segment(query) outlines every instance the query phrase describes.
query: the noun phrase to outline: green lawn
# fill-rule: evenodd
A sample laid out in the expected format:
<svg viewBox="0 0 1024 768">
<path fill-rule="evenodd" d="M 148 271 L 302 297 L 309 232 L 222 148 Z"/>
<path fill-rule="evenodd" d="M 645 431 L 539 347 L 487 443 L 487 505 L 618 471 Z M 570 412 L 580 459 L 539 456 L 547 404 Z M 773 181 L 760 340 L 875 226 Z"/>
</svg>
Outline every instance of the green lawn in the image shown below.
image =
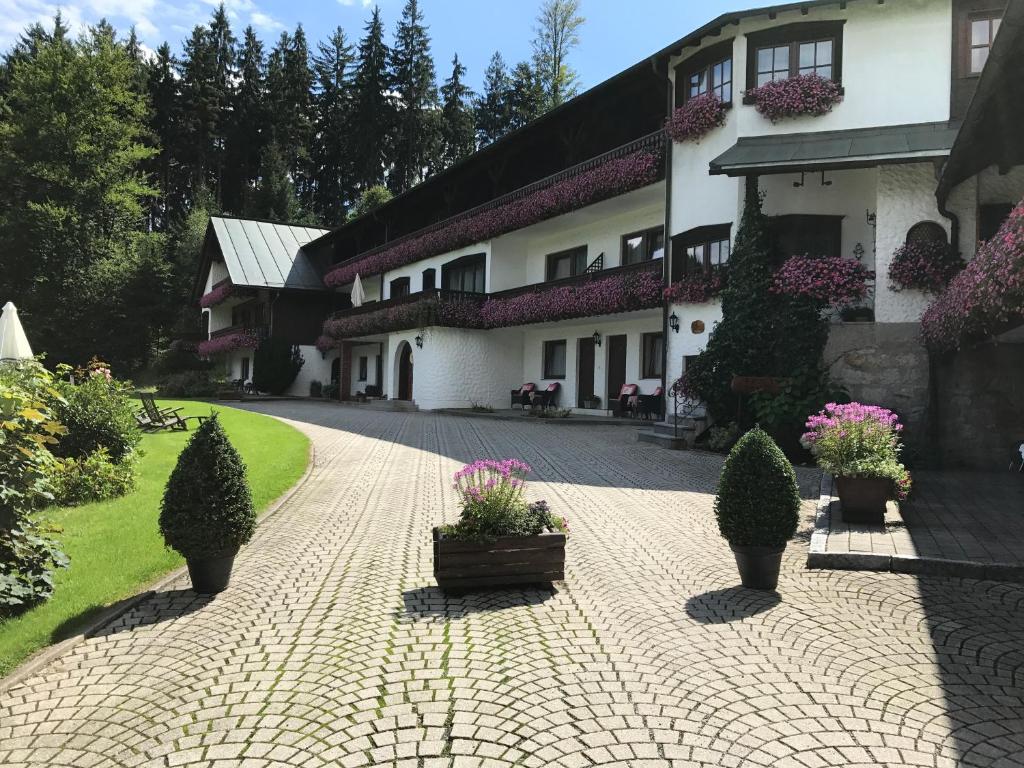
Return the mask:
<svg viewBox="0 0 1024 768">
<path fill-rule="evenodd" d="M 120 499 L 73 508 L 55 508 L 44 513 L 44 517 L 64 530 L 59 536 L 72 563 L 68 569 L 57 571 L 55 593 L 50 600 L 13 619 L 0 623 L 0 676 L 8 673 L 28 655 L 47 645 L 72 635 L 106 606 L 135 593 L 147 583 L 182 564 L 180 556 L 164 547 L 157 525 L 159 505 L 164 485 L 191 431 L 145 435 L 136 491 Z M 294 484 L 304 473 L 309 451 L 309 440 L 295 429 L 269 417 L 232 408 L 197 402 L 158 400 L 161 406 L 184 407 L 183 414 L 208 414 L 212 407 L 220 413 L 221 422 L 246 464 L 256 509 L 262 510 Z"/>
</svg>

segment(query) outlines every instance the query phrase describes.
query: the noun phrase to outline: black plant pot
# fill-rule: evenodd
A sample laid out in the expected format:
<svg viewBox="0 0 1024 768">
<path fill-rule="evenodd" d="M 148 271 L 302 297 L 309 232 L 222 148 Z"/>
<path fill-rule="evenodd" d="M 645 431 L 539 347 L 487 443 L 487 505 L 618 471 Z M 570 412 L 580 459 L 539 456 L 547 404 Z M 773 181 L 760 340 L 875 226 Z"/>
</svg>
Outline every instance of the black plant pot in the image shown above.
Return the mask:
<svg viewBox="0 0 1024 768">
<path fill-rule="evenodd" d="M 224 591 L 228 586 L 235 556 L 238 550 L 237 548 L 216 557 L 199 559 L 187 558 L 187 564 L 188 570 L 194 591 L 200 594 L 214 594 Z"/>
<path fill-rule="evenodd" d="M 884 526 L 887 501 L 893 496 L 893 482 L 890 478 L 878 477 L 850 477 L 838 476 L 836 480 L 837 494 L 840 500 L 841 517 L 844 523 L 864 524 L 878 526 Z"/>
<path fill-rule="evenodd" d="M 746 588 L 771 591 L 776 589 L 780 570 L 782 555 L 785 549 L 785 545 L 777 547 L 759 546 L 747 546 L 729 545 L 733 552 L 740 575 L 742 584 Z"/>
</svg>

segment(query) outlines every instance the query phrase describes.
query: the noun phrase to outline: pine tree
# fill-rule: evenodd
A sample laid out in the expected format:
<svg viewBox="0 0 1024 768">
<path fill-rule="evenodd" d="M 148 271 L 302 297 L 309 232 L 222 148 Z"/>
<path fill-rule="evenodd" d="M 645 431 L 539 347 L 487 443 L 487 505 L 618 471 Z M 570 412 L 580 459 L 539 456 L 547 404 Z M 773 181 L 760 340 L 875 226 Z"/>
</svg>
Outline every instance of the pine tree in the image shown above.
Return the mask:
<svg viewBox="0 0 1024 768">
<path fill-rule="evenodd" d="M 267 90 L 269 141 L 275 143 L 296 186 L 296 191 L 304 201 L 310 198 L 313 187 L 310 148 L 314 133 L 313 98 L 313 73 L 310 67 L 308 46 L 304 31 L 299 24 L 293 36 L 284 31 L 270 56 L 268 64 Z"/>
<path fill-rule="evenodd" d="M 147 88 L 150 107 L 150 126 L 158 152 L 147 167 L 158 189 L 158 195 L 152 201 L 150 212 L 150 228 L 157 230 L 165 230 L 173 211 L 183 208 L 188 198 L 188 174 L 182 163 L 183 142 L 180 86 L 176 71 L 177 64 L 171 53 L 170 46 L 165 42 L 157 50 L 155 59 L 147 65 Z"/>
<path fill-rule="evenodd" d="M 145 360 L 149 338 L 132 336 L 136 329 L 121 328 L 126 285 L 147 273 L 153 263 L 141 264 L 146 199 L 155 192 L 145 184 L 143 165 L 155 152 L 147 146 L 146 99 L 134 89 L 135 68 L 123 45 L 115 42 L 107 27 L 98 27 L 73 44 L 65 38 L 41 41 L 33 56 L 15 65 L 4 101 L 8 111 L 0 125 L 0 178 L 18 181 L 0 189 L 0 270 L 6 287 L 17 297 L 30 335 L 52 361 L 84 362 L 92 354 L 118 356 L 113 362 L 131 366 Z M 161 287 L 153 284 L 151 296 L 160 295 Z"/>
<path fill-rule="evenodd" d="M 492 57 L 484 76 L 484 93 L 476 100 L 474 109 L 477 138 L 481 146 L 491 143 L 507 133 L 511 126 L 511 118 L 509 101 L 511 85 L 504 60 L 500 52 L 496 51 Z"/>
<path fill-rule="evenodd" d="M 225 210 L 240 215 L 245 215 L 259 176 L 259 159 L 265 144 L 266 122 L 268 118 L 266 104 L 266 62 L 262 43 L 250 25 L 245 31 L 242 44 L 237 53 L 238 79 L 234 93 L 228 131 L 226 152 L 228 160 L 224 183 L 223 206 Z"/>
<path fill-rule="evenodd" d="M 430 40 L 417 0 L 407 0 L 397 27 L 394 46 L 391 51 L 390 63 L 391 79 L 398 96 L 394 160 L 392 171 L 388 179 L 389 187 L 398 194 L 419 182 L 435 157 L 438 141 L 436 117 L 430 116 L 437 106 L 437 94 L 434 65 L 430 51 Z"/>
<path fill-rule="evenodd" d="M 350 145 L 351 99 L 353 54 L 342 29 L 338 26 L 327 43 L 318 45 L 318 55 L 313 58 L 317 85 L 314 100 L 317 129 L 314 147 L 315 189 L 313 201 L 315 213 L 329 225 L 338 225 L 344 220 L 347 208 L 354 194 L 352 160 Z"/>
<path fill-rule="evenodd" d="M 567 63 L 568 55 L 579 43 L 578 30 L 586 21 L 579 13 L 581 0 L 545 0 L 537 17 L 533 45 L 533 58 L 534 68 L 544 92 L 544 112 L 577 95 L 579 80 L 578 75 Z"/>
<path fill-rule="evenodd" d="M 508 100 L 509 126 L 510 130 L 519 129 L 543 113 L 545 97 L 543 87 L 532 66 L 526 62 L 520 62 L 515 67 L 512 73 Z"/>
<path fill-rule="evenodd" d="M 383 28 L 379 8 L 375 8 L 359 46 L 358 63 L 353 85 L 352 121 L 350 135 L 350 149 L 352 154 L 354 178 L 360 189 L 364 190 L 383 183 L 392 152 L 392 130 L 394 110 L 388 92 L 387 64 L 390 54 L 383 38 Z"/>
<path fill-rule="evenodd" d="M 449 167 L 470 154 L 475 150 L 475 132 L 472 106 L 473 95 L 471 89 L 462 81 L 467 71 L 455 54 L 453 61 L 452 74 L 441 87 L 442 107 L 442 117 L 441 134 L 442 141 L 441 158 L 441 168 Z"/>
<path fill-rule="evenodd" d="M 294 184 L 289 171 L 286 157 L 276 143 L 270 143 L 264 148 L 260 160 L 260 178 L 249 209 L 250 216 L 275 222 L 297 224 L 314 222 L 305 212 L 299 202 Z"/>
</svg>

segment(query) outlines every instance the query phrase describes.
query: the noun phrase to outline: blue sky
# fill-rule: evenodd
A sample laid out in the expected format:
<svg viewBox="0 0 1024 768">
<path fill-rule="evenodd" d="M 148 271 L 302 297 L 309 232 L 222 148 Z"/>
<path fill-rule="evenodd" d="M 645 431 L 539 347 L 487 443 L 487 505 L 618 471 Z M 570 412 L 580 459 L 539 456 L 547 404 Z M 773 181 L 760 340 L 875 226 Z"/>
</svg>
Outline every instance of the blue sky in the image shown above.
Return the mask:
<svg viewBox="0 0 1024 768">
<path fill-rule="evenodd" d="M 723 12 L 767 4 L 748 0 L 582 0 L 582 11 L 587 21 L 581 32 L 581 44 L 571 59 L 585 87 L 591 87 L 661 48 Z M 439 81 L 449 74 L 451 58 L 456 51 L 468 69 L 468 82 L 474 89 L 480 86 L 484 69 L 492 53 L 499 49 L 510 64 L 529 56 L 534 20 L 541 0 L 420 0 L 431 34 Z M 76 28 L 105 17 L 121 30 L 134 24 L 145 45 L 153 49 L 166 39 L 177 50 L 195 23 L 205 23 L 219 0 L 17 0 L 0 0 L 0 46 L 6 49 L 28 22 L 52 17 L 58 8 Z M 358 40 L 373 3 L 369 0 L 225 0 L 237 35 L 250 22 L 267 43 L 277 38 L 280 32 L 301 22 L 312 42 L 325 37 L 339 24 L 353 41 Z M 405 0 L 379 0 L 389 41 Z"/>
</svg>

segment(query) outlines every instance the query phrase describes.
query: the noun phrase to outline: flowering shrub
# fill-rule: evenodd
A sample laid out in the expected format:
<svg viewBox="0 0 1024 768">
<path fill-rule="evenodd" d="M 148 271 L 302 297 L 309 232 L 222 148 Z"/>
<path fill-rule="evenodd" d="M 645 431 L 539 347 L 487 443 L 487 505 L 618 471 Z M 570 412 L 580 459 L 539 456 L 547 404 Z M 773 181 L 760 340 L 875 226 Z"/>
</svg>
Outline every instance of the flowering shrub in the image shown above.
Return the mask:
<svg viewBox="0 0 1024 768">
<path fill-rule="evenodd" d="M 326 353 L 333 349 L 337 346 L 337 340 L 325 333 L 322 334 L 316 339 L 315 344 L 316 349 L 322 353 Z"/>
<path fill-rule="evenodd" d="M 786 260 L 774 276 L 771 288 L 773 293 L 810 299 L 820 304 L 838 306 L 847 305 L 867 297 L 867 281 L 874 278 L 874 273 L 866 269 L 860 262 L 840 257 L 814 257 L 806 256 L 793 256 Z"/>
<path fill-rule="evenodd" d="M 565 179 L 501 206 L 456 220 L 444 227 L 381 249 L 336 268 L 325 276 L 324 281 L 331 288 L 353 281 L 357 273 L 364 277 L 400 267 L 415 261 L 495 237 L 547 219 L 654 183 L 661 171 L 657 156 L 647 151 L 639 151 L 625 157 L 609 160 L 592 169 Z"/>
<path fill-rule="evenodd" d="M 241 349 L 254 349 L 260 345 L 258 335 L 250 331 L 237 331 L 200 342 L 196 348 L 200 357 L 205 357 Z"/>
<path fill-rule="evenodd" d="M 316 342 L 317 348 L 323 351 L 337 346 L 337 340 L 379 333 L 431 326 L 481 328 L 479 303 L 469 299 L 450 300 L 431 296 L 416 301 L 361 314 L 329 320 L 324 325 L 323 333 Z"/>
<path fill-rule="evenodd" d="M 229 278 L 225 278 L 214 285 L 211 291 L 202 296 L 199 301 L 200 308 L 209 308 L 218 305 L 228 299 L 235 292 L 235 287 Z"/>
<path fill-rule="evenodd" d="M 532 470 L 527 464 L 517 459 L 494 460 L 484 459 L 467 465 L 454 474 L 454 487 L 459 496 L 462 509 L 458 524 L 441 527 L 442 534 L 447 537 L 476 540 L 484 540 L 507 536 L 528 536 L 537 535 L 548 529 L 566 530 L 565 521 L 552 515 L 546 502 L 527 503 L 523 497 L 527 475 Z"/>
<path fill-rule="evenodd" d="M 94 359 L 85 370 L 76 370 L 72 378 L 70 366 L 62 365 L 57 367 L 58 382 L 55 387 L 61 394 L 61 401 L 55 404 L 54 411 L 58 419 L 69 431 L 52 450 L 55 455 L 66 458 L 82 460 L 103 449 L 112 463 L 131 462 L 142 437 L 135 415 L 137 404 L 132 383 L 113 379 L 106 364 Z"/>
<path fill-rule="evenodd" d="M 1008 324 L 1024 318 L 1024 201 L 1016 206 L 993 238 L 980 247 L 976 255 L 923 314 L 921 322 L 923 337 L 929 348 L 938 351 L 955 351 L 967 338 L 985 338 Z"/>
<path fill-rule="evenodd" d="M 714 94 L 709 92 L 691 98 L 673 112 L 666 122 L 666 132 L 674 142 L 696 141 L 715 128 L 724 124 L 726 116 L 725 104 Z"/>
<path fill-rule="evenodd" d="M 905 499 L 911 487 L 911 476 L 899 461 L 900 446 L 899 435 L 903 428 L 895 413 L 882 407 L 853 402 L 846 404 L 828 403 L 822 411 L 808 418 L 801 442 L 816 458 L 823 469 L 838 476 L 849 477 L 883 477 L 892 479 L 898 499 Z"/>
<path fill-rule="evenodd" d="M 695 304 L 706 303 L 718 296 L 724 286 L 724 273 L 716 271 L 710 274 L 700 273 L 687 276 L 664 289 L 663 296 L 666 300 L 676 303 L 690 303 Z"/>
<path fill-rule="evenodd" d="M 842 100 L 841 88 L 833 80 L 814 74 L 807 74 L 769 82 L 754 88 L 746 92 L 746 99 L 753 102 L 758 112 L 766 117 L 773 123 L 785 118 L 807 115 L 821 115 L 831 111 L 834 105 Z"/>
<path fill-rule="evenodd" d="M 644 271 L 611 276 L 581 284 L 556 287 L 504 298 L 488 299 L 479 310 L 485 328 L 495 328 L 589 316 L 633 311 L 658 306 L 662 300 L 662 283 L 659 275 L 649 271 Z"/>
<path fill-rule="evenodd" d="M 888 272 L 892 290 L 899 291 L 905 289 L 916 289 L 936 293 L 941 292 L 950 281 L 963 267 L 964 263 L 948 244 L 940 241 L 918 241 L 905 244 L 896 250 Z"/>
</svg>

